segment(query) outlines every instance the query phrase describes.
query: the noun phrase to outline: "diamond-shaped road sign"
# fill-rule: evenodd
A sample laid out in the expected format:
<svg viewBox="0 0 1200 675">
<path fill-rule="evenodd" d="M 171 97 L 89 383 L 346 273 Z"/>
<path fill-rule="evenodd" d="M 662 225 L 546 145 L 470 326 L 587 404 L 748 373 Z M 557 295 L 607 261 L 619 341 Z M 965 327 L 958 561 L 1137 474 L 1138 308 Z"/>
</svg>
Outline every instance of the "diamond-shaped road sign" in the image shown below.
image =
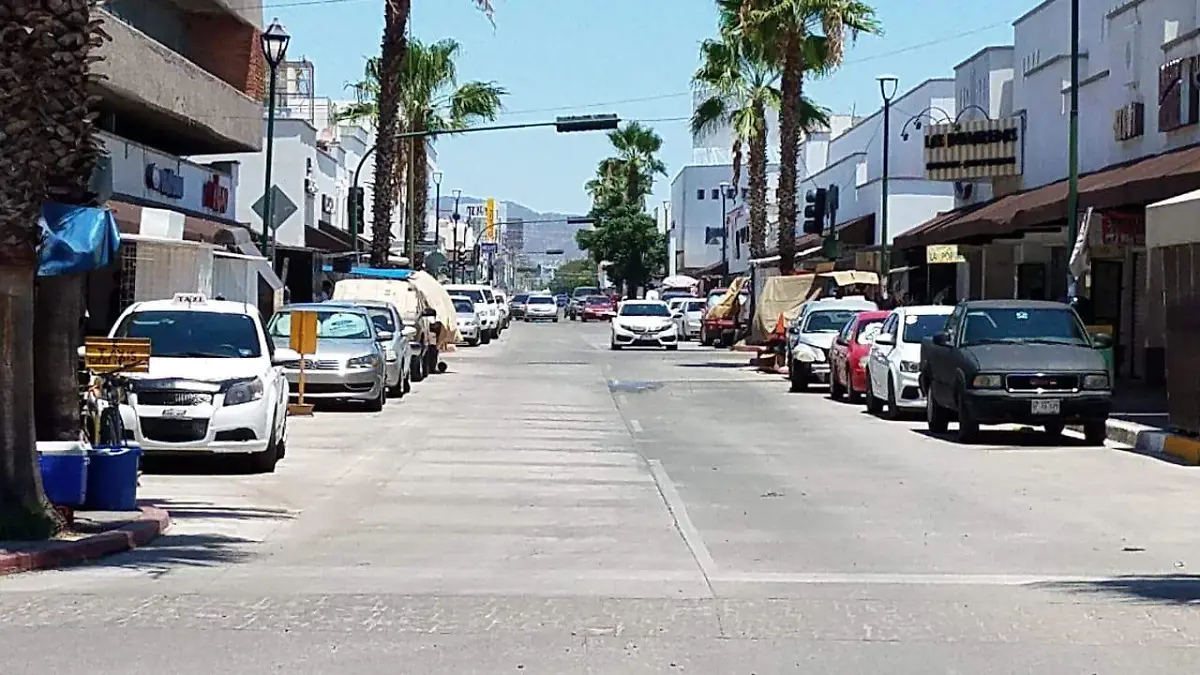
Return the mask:
<svg viewBox="0 0 1200 675">
<path fill-rule="evenodd" d="M 297 206 L 277 185 L 273 185 L 271 189 L 273 218 L 269 224 L 271 230 L 276 230 L 292 215 L 298 210 Z M 266 193 L 252 205 L 252 209 L 262 220 L 266 220 L 265 212 L 266 206 Z"/>
</svg>

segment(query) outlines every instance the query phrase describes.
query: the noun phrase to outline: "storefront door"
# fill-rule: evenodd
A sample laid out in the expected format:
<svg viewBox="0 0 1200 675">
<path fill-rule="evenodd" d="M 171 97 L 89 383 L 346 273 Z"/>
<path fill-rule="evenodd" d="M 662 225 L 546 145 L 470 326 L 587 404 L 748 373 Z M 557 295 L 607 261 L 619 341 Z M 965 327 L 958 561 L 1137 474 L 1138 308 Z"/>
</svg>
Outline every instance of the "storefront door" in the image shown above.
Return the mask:
<svg viewBox="0 0 1200 675">
<path fill-rule="evenodd" d="M 1090 295 L 1093 316 L 1088 323 L 1095 325 L 1111 326 L 1114 344 L 1113 355 L 1115 372 L 1121 372 L 1127 350 L 1127 346 L 1121 334 L 1121 308 L 1123 293 L 1123 262 L 1110 260 L 1094 260 L 1092 266 L 1092 280 Z"/>
</svg>

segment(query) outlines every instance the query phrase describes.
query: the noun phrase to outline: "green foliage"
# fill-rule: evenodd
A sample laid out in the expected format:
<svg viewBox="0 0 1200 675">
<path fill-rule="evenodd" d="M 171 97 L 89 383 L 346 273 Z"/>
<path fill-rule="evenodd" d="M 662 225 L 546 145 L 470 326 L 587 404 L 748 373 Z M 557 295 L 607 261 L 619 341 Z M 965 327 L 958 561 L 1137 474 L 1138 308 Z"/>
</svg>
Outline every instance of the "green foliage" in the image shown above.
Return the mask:
<svg viewBox="0 0 1200 675">
<path fill-rule="evenodd" d="M 598 286 L 596 263 L 588 259 L 577 259 L 566 262 L 558 267 L 549 286 L 551 292 L 555 294 L 570 293 L 577 286 Z"/>
</svg>

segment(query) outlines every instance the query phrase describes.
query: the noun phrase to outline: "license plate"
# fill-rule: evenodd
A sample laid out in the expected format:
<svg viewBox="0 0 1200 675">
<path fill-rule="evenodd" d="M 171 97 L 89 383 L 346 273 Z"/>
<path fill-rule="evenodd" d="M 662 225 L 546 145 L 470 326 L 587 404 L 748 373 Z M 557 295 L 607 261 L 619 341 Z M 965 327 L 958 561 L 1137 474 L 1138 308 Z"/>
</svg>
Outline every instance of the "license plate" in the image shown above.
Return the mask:
<svg viewBox="0 0 1200 675">
<path fill-rule="evenodd" d="M 1061 401 L 1058 399 L 1042 399 L 1031 401 L 1031 413 L 1035 415 L 1055 415 L 1060 413 L 1061 407 Z"/>
<path fill-rule="evenodd" d="M 187 410 L 178 408 L 169 408 L 162 411 L 162 416 L 166 418 L 180 419 L 187 417 Z"/>
</svg>

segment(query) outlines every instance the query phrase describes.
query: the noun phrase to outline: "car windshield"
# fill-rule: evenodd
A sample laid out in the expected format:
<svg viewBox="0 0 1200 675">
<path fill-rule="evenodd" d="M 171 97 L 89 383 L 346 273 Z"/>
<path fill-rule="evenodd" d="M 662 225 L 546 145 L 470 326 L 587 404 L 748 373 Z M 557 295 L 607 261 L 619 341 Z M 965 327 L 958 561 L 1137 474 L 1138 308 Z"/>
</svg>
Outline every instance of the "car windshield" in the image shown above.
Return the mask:
<svg viewBox="0 0 1200 675">
<path fill-rule="evenodd" d="M 600 289 L 597 287 L 581 287 L 575 289 L 573 293 L 573 297 L 580 298 L 591 295 L 595 295 L 600 293 Z"/>
<path fill-rule="evenodd" d="M 705 301 L 699 300 L 689 300 L 685 306 L 684 311 L 688 313 L 703 312 L 706 307 Z"/>
<path fill-rule="evenodd" d="M 859 326 L 856 342 L 862 345 L 873 344 L 875 337 L 879 334 L 885 319 L 879 318 L 863 321 Z"/>
<path fill-rule="evenodd" d="M 586 304 L 591 305 L 602 305 L 606 306 L 612 303 L 609 298 L 605 296 L 591 296 L 586 299 Z"/>
<path fill-rule="evenodd" d="M 528 300 L 529 296 L 525 294 L 518 294 L 513 297 L 511 303 L 523 303 Z"/>
<path fill-rule="evenodd" d="M 339 310 L 304 310 L 317 313 L 317 338 L 335 340 L 339 339 L 354 340 L 371 339 L 373 335 L 371 325 L 363 313 Z M 289 338 L 292 320 L 292 310 L 278 312 L 272 317 L 268 331 L 273 338 Z"/>
<path fill-rule="evenodd" d="M 815 311 L 809 314 L 805 322 L 802 332 L 807 333 L 837 333 L 845 327 L 846 323 L 855 317 L 860 312 L 853 310 L 839 309 L 837 310 L 827 310 Z"/>
<path fill-rule="evenodd" d="M 385 308 L 368 308 L 368 312 L 377 333 L 384 332 L 396 333 L 396 327 L 392 313 Z"/>
<path fill-rule="evenodd" d="M 908 343 L 919 343 L 941 330 L 945 325 L 947 316 L 942 314 L 927 314 L 923 315 L 905 315 L 902 341 Z"/>
<path fill-rule="evenodd" d="M 494 295 L 490 289 L 483 289 L 482 294 L 488 304 L 492 304 L 496 303 Z"/>
<path fill-rule="evenodd" d="M 668 317 L 670 314 L 666 305 L 658 303 L 630 303 L 622 306 L 620 313 L 623 316 L 656 317 Z"/>
<path fill-rule="evenodd" d="M 707 301 L 707 305 L 709 308 L 716 307 L 720 303 L 724 296 L 724 294 L 716 294 L 708 296 Z"/>
<path fill-rule="evenodd" d="M 475 289 L 448 289 L 450 294 L 454 295 L 467 297 L 471 299 L 474 304 L 481 304 L 485 302 L 482 291 Z"/>
<path fill-rule="evenodd" d="M 968 311 L 963 329 L 961 345 L 972 345 L 1002 343 L 1040 343 L 1090 345 L 1090 340 L 1075 313 L 1068 308 L 1017 307 L 1013 308 L 973 308 Z"/>
<path fill-rule="evenodd" d="M 528 299 L 528 304 L 543 304 L 548 305 L 555 304 L 554 299 L 548 296 L 533 296 Z"/>
<path fill-rule="evenodd" d="M 176 358 L 256 358 L 261 356 L 259 334 L 252 317 L 241 314 L 195 311 L 145 311 L 131 314 L 121 321 L 113 336 L 119 338 L 148 338 L 151 342 L 151 355 L 155 357 Z"/>
<path fill-rule="evenodd" d="M 469 299 L 464 299 L 454 298 L 453 302 L 457 313 L 473 314 L 475 312 L 474 305 Z"/>
</svg>

